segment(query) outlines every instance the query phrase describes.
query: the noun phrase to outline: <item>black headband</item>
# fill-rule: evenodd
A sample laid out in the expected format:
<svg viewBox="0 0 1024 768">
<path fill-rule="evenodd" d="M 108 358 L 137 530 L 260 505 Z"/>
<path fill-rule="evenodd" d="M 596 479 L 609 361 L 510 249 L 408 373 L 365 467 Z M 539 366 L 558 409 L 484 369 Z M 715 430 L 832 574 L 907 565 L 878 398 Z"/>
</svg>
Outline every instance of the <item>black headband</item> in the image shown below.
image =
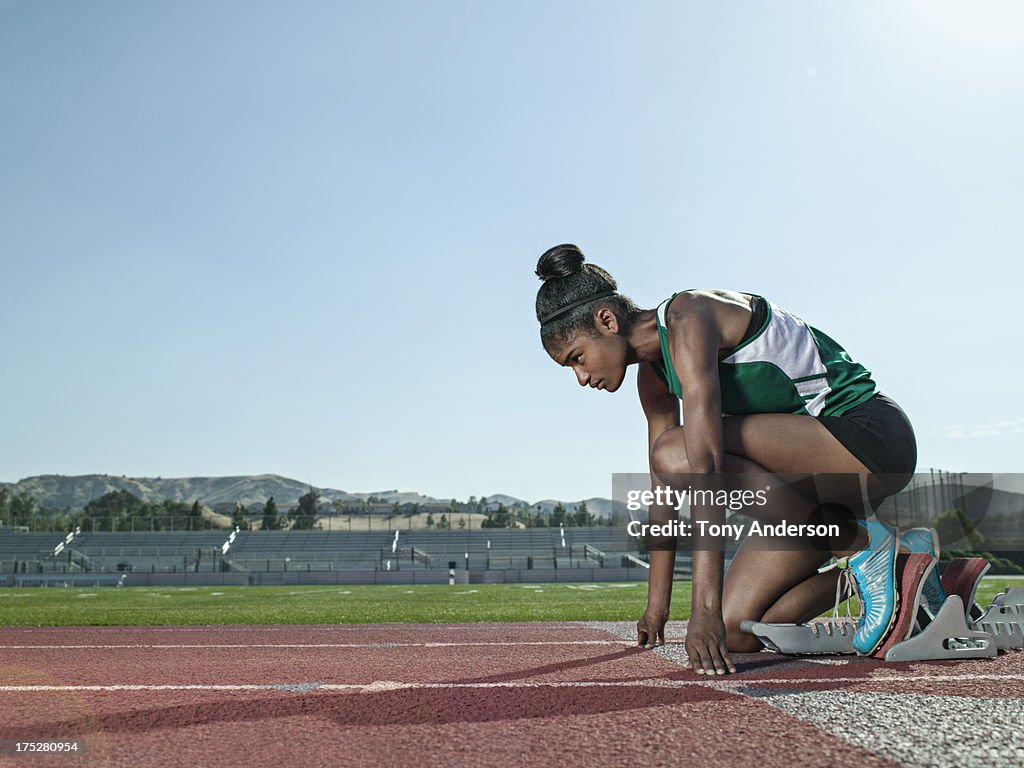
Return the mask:
<svg viewBox="0 0 1024 768">
<path fill-rule="evenodd" d="M 615 294 L 616 290 L 607 290 L 574 302 L 551 313 L 540 320 L 541 326 L 549 321 L 578 307 L 600 299 L 606 298 Z"/>
</svg>

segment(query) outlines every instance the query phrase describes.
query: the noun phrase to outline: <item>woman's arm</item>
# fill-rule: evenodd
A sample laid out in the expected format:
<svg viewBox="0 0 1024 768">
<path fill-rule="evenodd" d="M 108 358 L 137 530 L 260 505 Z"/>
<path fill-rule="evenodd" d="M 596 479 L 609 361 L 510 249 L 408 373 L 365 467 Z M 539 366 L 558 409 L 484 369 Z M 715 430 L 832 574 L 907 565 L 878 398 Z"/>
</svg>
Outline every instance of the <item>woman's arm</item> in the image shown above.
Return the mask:
<svg viewBox="0 0 1024 768">
<path fill-rule="evenodd" d="M 692 473 L 699 474 L 723 471 L 724 451 L 720 387 L 718 373 L 718 354 L 722 344 L 721 320 L 719 316 L 725 313 L 719 300 L 709 295 L 700 293 L 680 293 L 670 305 L 666 317 L 671 357 L 683 391 L 683 422 L 686 426 L 685 437 L 688 464 Z"/>
<path fill-rule="evenodd" d="M 669 616 L 676 549 L 676 538 L 672 536 L 670 540 L 659 541 L 656 546 L 649 550 L 650 564 L 648 575 L 648 607 L 638 623 L 638 645 L 652 647 L 664 640 L 664 628 Z M 679 401 L 657 376 L 649 364 L 640 363 L 637 384 L 641 402 L 648 424 L 648 455 L 650 460 L 655 442 L 665 430 L 680 426 Z M 663 505 L 652 505 L 649 510 L 649 522 L 661 524 L 677 517 L 674 507 Z M 650 470 L 652 489 L 660 483 L 651 466 Z"/>
<path fill-rule="evenodd" d="M 683 420 L 686 426 L 684 437 L 690 474 L 710 476 L 724 471 L 724 445 L 718 365 L 718 353 L 723 344 L 723 326 L 732 321 L 736 306 L 704 293 L 682 293 L 672 302 L 666 317 L 671 355 L 683 392 Z M 724 553 L 719 541 L 699 537 L 698 520 L 718 525 L 724 522 L 724 511 L 720 508 L 691 504 L 691 515 L 694 525 L 692 611 L 687 633 L 686 646 L 690 667 L 699 673 L 724 674 L 726 670 L 735 671 L 728 654 L 722 612 L 722 589 L 724 569 Z M 707 484 L 709 491 L 715 487 Z"/>
</svg>

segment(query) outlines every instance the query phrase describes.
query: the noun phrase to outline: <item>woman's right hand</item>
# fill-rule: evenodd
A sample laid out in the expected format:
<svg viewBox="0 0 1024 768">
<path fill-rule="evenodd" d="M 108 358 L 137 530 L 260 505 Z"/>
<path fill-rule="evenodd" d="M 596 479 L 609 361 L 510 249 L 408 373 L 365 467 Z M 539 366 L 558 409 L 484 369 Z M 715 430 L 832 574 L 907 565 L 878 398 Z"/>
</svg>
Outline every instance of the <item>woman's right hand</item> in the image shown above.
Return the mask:
<svg viewBox="0 0 1024 768">
<path fill-rule="evenodd" d="M 726 630 L 720 611 L 704 610 L 694 610 L 688 622 L 685 644 L 687 659 L 685 666 L 699 674 L 720 675 L 737 671 L 730 657 L 726 642 Z"/>
<path fill-rule="evenodd" d="M 649 604 L 637 624 L 638 640 L 638 646 L 652 648 L 665 643 L 664 632 L 669 615 L 669 606 L 653 606 Z"/>
</svg>

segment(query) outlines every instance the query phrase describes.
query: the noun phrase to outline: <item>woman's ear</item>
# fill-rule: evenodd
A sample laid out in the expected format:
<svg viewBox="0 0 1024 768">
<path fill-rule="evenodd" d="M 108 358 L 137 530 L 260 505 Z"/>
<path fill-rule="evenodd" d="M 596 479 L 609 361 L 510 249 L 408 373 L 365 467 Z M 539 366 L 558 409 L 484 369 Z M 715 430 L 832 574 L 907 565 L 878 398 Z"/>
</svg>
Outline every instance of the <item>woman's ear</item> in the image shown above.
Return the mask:
<svg viewBox="0 0 1024 768">
<path fill-rule="evenodd" d="M 610 333 L 615 334 L 619 333 L 619 325 L 617 317 L 613 311 L 606 307 L 602 307 L 595 313 L 595 323 L 599 330 Z"/>
</svg>

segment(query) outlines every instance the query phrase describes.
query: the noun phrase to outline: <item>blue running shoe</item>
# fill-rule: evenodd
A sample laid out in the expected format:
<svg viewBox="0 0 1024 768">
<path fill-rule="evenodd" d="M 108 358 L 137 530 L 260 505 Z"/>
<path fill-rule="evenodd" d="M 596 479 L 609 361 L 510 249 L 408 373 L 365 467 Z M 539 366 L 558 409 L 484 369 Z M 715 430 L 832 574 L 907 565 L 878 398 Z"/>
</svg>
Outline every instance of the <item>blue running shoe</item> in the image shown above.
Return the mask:
<svg viewBox="0 0 1024 768">
<path fill-rule="evenodd" d="M 897 614 L 898 600 L 895 578 L 896 561 L 900 546 L 900 535 L 896 529 L 877 520 L 858 521 L 867 530 L 869 537 L 869 547 L 847 558 L 848 573 L 853 575 L 861 608 L 861 616 L 853 641 L 854 650 L 863 655 L 869 655 L 881 645 L 890 631 Z"/>
<path fill-rule="evenodd" d="M 902 532 L 901 541 L 912 553 L 927 553 L 937 560 L 940 553 L 939 541 L 937 533 L 934 529 L 924 528 L 915 528 Z M 932 568 L 922 588 L 922 595 L 925 599 L 928 611 L 932 617 L 936 616 L 947 596 L 941 584 L 938 574 L 938 570 L 936 566 Z"/>
</svg>

